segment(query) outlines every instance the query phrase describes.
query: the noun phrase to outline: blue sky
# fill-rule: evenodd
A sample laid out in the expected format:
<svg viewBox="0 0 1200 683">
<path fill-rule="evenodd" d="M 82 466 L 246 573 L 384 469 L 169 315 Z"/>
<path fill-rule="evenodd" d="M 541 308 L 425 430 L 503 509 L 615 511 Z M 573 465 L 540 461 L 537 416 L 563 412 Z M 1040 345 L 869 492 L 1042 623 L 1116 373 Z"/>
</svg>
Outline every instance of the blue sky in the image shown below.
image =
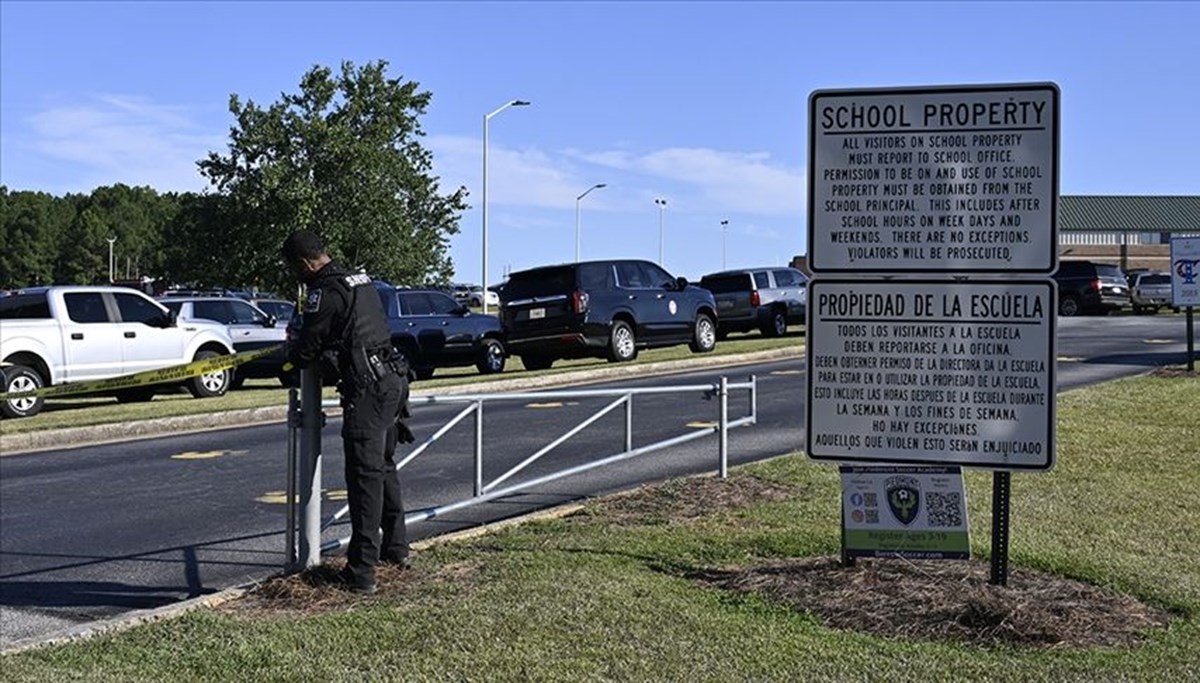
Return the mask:
<svg viewBox="0 0 1200 683">
<path fill-rule="evenodd" d="M 0 181 L 14 191 L 81 192 L 117 182 L 176 191 L 205 189 L 194 162 L 227 143 L 230 93 L 266 105 L 297 89 L 301 74 L 313 66 L 387 59 L 391 75 L 417 81 L 434 96 L 423 124 L 444 189 L 466 185 L 471 205 L 450 248 L 461 281 L 479 282 L 481 274 L 482 123 L 484 115 L 512 99 L 529 99 L 533 106 L 509 109 L 490 120 L 489 189 L 490 281 L 509 269 L 574 260 L 576 196 L 598 182 L 608 184 L 581 201 L 582 257 L 658 257 L 660 212 L 653 199 L 664 198 L 665 267 L 693 279 L 722 267 L 723 252 L 728 267 L 782 264 L 805 251 L 807 97 L 816 88 L 1055 81 L 1062 89 L 1062 194 L 1195 194 L 1200 188 L 1200 3 L 570 2 L 202 2 L 0 2 Z"/>
</svg>

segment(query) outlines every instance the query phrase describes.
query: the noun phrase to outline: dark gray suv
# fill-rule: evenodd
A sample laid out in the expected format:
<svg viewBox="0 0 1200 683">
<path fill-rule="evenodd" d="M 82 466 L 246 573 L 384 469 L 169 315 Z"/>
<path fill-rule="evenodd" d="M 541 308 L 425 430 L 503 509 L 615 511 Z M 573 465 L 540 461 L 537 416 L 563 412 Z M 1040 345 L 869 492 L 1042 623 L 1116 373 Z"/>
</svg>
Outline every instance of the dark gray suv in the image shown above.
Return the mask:
<svg viewBox="0 0 1200 683">
<path fill-rule="evenodd" d="M 501 317 L 510 354 L 519 355 L 527 369 L 547 369 L 557 358 L 604 357 L 614 363 L 635 359 L 639 349 L 688 343 L 694 353 L 710 352 L 716 345 L 717 322 L 716 305 L 710 292 L 688 284 L 684 278 L 676 278 L 652 262 L 633 260 L 608 260 L 549 266 L 512 273 L 501 292 Z"/>
<path fill-rule="evenodd" d="M 719 319 L 719 333 L 722 338 L 732 332 L 742 332 L 758 329 L 766 336 L 783 336 L 789 324 L 803 324 L 806 312 L 807 278 L 800 270 L 783 267 L 764 267 L 723 271 L 702 276 L 700 286 L 711 291 L 715 297 Z"/>
</svg>

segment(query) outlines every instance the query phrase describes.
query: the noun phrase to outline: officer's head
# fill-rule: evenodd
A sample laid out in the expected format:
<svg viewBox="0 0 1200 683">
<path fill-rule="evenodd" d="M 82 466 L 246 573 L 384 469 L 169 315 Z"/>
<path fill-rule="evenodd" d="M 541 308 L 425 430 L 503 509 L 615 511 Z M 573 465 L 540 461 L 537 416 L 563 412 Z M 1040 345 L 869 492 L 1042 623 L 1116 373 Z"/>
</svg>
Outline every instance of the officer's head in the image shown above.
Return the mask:
<svg viewBox="0 0 1200 683">
<path fill-rule="evenodd" d="M 290 234 L 286 239 L 282 248 L 282 256 L 289 267 L 298 278 L 304 281 L 310 280 L 322 267 L 330 261 L 323 242 L 319 236 L 309 230 L 299 230 Z"/>
</svg>

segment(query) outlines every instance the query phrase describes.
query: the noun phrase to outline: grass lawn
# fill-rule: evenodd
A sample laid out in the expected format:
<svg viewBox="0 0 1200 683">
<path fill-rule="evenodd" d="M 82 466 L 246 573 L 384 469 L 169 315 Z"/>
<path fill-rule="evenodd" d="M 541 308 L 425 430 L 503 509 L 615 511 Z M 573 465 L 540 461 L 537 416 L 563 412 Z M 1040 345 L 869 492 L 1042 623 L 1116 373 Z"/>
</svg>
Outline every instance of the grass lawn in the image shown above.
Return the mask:
<svg viewBox="0 0 1200 683">
<path fill-rule="evenodd" d="M 7 656 L 0 663 L 5 681 L 111 680 L 700 681 L 1066 681 L 1194 681 L 1200 673 L 1200 481 L 1196 418 L 1200 411 L 1200 379 L 1137 377 L 1065 394 L 1059 400 L 1058 463 L 1053 472 L 1014 474 L 1010 589 L 1020 591 L 1020 573 L 1038 570 L 1093 583 L 1172 611 L 1168 627 L 1149 630 L 1137 646 L 1087 648 L 994 646 L 882 637 L 827 627 L 818 617 L 761 596 L 723 591 L 695 580 L 701 572 L 833 554 L 838 550 L 838 484 L 835 468 L 796 455 L 735 469 L 727 482 L 692 478 L 591 502 L 583 510 L 560 519 L 534 522 L 464 541 L 435 545 L 421 553 L 410 572 L 383 574 L 380 594 L 363 599 L 294 578 L 271 582 L 247 598 L 109 636 Z M 990 474 L 968 472 L 973 551 L 978 558 L 988 551 Z M 712 495 L 746 489 L 749 481 L 784 495 Z"/>
<path fill-rule="evenodd" d="M 201 400 L 193 399 L 184 389 L 167 389 L 170 393 L 156 396 L 151 402 L 136 404 L 120 404 L 110 397 L 64 398 L 47 401 L 41 413 L 29 418 L 0 421 L 0 435 L 155 418 L 200 414 L 243 409 L 287 405 L 287 393 L 276 380 L 249 380 L 244 386 L 221 397 Z M 593 368 L 610 367 L 606 361 L 597 359 L 558 361 L 547 371 L 526 371 L 518 358 L 510 358 L 505 372 L 495 375 L 480 375 L 474 367 L 439 369 L 431 380 L 417 381 L 412 387 L 418 391 L 441 387 L 522 377 L 537 377 Z M 708 357 L 721 356 L 790 347 L 803 347 L 804 334 L 794 332 L 780 338 L 765 338 L 757 333 L 734 335 L 719 344 Z M 641 352 L 635 362 L 639 364 L 704 357 L 691 353 L 686 345 Z M 326 388 L 326 397 L 333 397 L 335 393 L 333 388 Z"/>
</svg>

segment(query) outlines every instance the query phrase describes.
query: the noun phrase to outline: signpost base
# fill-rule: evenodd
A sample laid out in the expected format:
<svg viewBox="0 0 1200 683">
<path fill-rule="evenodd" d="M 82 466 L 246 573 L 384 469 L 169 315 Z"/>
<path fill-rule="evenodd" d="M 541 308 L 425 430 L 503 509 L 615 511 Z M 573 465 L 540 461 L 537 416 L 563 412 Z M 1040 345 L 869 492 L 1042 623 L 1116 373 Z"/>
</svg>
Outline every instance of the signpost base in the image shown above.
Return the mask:
<svg viewBox="0 0 1200 683">
<path fill-rule="evenodd" d="M 1011 473 L 1006 471 L 993 472 L 992 523 L 991 565 L 990 583 L 993 585 L 1006 586 L 1008 574 L 1009 519 L 1010 511 Z"/>
<path fill-rule="evenodd" d="M 1188 306 L 1186 309 L 1186 329 L 1187 351 L 1187 368 L 1188 372 L 1194 371 L 1195 357 L 1193 314 L 1194 307 Z"/>
</svg>

